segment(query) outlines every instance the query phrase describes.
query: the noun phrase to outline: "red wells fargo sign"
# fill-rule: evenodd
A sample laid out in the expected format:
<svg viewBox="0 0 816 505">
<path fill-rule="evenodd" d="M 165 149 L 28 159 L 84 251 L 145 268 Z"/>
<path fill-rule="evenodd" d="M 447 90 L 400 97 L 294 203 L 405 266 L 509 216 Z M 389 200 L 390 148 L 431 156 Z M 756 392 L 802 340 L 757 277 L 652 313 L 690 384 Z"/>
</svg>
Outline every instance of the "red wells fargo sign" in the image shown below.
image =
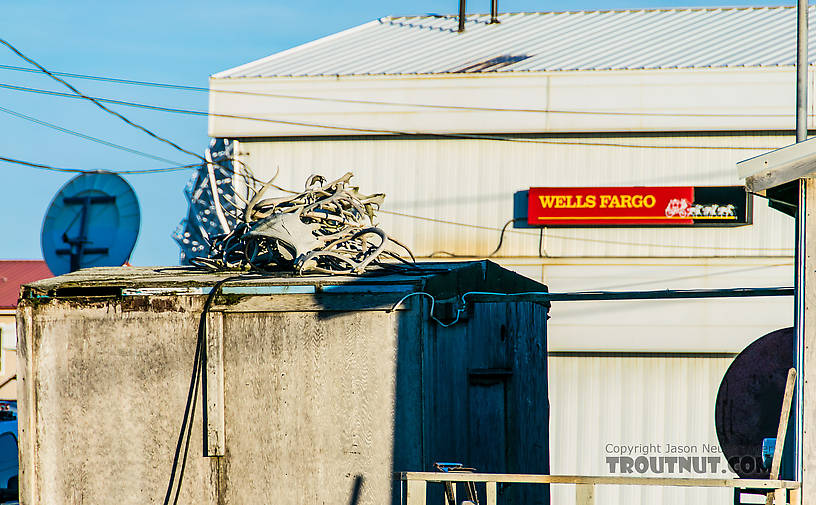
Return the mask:
<svg viewBox="0 0 816 505">
<path fill-rule="evenodd" d="M 594 225 L 641 226 L 668 225 L 672 226 L 701 225 L 741 225 L 749 223 L 750 203 L 743 187 L 706 187 L 672 186 L 668 187 L 592 187 L 530 188 L 528 195 L 528 224 L 536 226 L 579 226 Z"/>
</svg>

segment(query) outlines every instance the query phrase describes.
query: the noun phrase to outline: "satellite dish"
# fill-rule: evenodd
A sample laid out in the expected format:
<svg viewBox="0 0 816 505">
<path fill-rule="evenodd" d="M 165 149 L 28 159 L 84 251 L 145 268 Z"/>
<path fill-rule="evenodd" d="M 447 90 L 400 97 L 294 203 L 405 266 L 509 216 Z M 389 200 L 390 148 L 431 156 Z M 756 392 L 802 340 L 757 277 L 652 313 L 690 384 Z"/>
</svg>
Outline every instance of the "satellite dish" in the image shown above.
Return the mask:
<svg viewBox="0 0 816 505">
<path fill-rule="evenodd" d="M 103 266 L 120 266 L 127 262 L 137 239 L 140 223 L 140 212 L 137 198 L 131 186 L 121 176 L 108 172 L 83 173 L 64 185 L 53 199 L 44 218 L 41 235 L 41 245 L 44 258 L 53 275 L 59 275 L 83 268 Z"/>
<path fill-rule="evenodd" d="M 732 470 L 741 478 L 769 479 L 770 469 L 762 466 L 762 439 L 776 437 L 785 389 L 788 371 L 793 365 L 794 328 L 784 328 L 762 336 L 743 350 L 730 365 L 720 385 L 715 406 L 715 420 L 716 432 L 724 455 Z M 783 458 L 791 456 L 787 446 L 793 436 L 793 429 L 789 428 Z"/>
</svg>

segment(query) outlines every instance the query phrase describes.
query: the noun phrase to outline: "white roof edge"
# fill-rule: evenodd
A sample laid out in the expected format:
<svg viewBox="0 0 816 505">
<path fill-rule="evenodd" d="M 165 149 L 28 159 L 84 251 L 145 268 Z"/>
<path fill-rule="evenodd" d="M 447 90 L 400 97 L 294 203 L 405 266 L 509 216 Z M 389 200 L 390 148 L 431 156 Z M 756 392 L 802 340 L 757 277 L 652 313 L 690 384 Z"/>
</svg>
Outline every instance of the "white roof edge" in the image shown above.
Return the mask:
<svg viewBox="0 0 816 505">
<path fill-rule="evenodd" d="M 326 36 L 317 39 L 258 59 L 211 75 L 209 79 L 220 79 L 231 78 L 235 74 L 246 68 L 253 66 L 261 62 L 267 61 L 297 52 L 333 39 L 362 30 L 370 26 L 382 23 L 383 19 L 391 18 L 389 16 L 385 16 Z"/>
<path fill-rule="evenodd" d="M 739 177 L 746 179 L 745 185 L 749 190 L 760 191 L 772 188 L 799 178 L 812 177 L 816 168 L 816 136 L 804 141 L 787 146 L 741 161 L 737 163 L 737 172 Z"/>
</svg>

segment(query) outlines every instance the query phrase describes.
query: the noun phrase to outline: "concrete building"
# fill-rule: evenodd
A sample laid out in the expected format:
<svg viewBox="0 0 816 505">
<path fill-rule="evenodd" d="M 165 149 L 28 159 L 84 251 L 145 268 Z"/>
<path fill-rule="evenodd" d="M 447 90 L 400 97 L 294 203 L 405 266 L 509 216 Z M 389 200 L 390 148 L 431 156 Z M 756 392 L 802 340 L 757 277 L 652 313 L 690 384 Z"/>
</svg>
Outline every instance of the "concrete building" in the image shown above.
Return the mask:
<svg viewBox="0 0 816 505">
<path fill-rule="evenodd" d="M 387 17 L 211 76 L 209 136 L 233 140 L 238 159 L 264 180 L 280 169 L 276 184 L 299 188 L 310 172 L 335 177 L 351 170 L 361 188 L 387 193 L 381 225 L 421 257 L 486 257 L 548 285 L 552 291 L 742 287 L 749 277 L 751 287 L 793 285 L 793 220 L 755 198 L 751 225 L 736 227 L 616 227 L 525 228 L 505 226 L 514 218 L 514 194 L 531 187 L 658 186 L 742 185 L 732 169 L 738 161 L 793 142 L 795 91 L 795 8 L 769 7 L 501 14 L 494 24 L 488 15 L 468 15 L 464 33 L 458 33 L 456 16 Z M 735 354 L 765 332 L 792 325 L 793 303 L 789 298 L 716 300 L 553 303 L 549 328 L 552 473 L 610 474 L 606 459 L 625 446 L 650 444 L 687 446 L 706 454 L 717 442 L 713 420 L 714 399 L 722 376 Z M 599 490 L 599 503 L 731 503 L 729 490 L 606 488 Z M 571 503 L 571 491 L 553 487 L 553 503 Z"/>
<path fill-rule="evenodd" d="M 394 471 L 462 457 L 496 473 L 548 472 L 548 420 L 546 338 L 548 303 L 518 302 L 479 303 L 458 324 L 445 328 L 434 322 L 428 297 L 451 298 L 479 289 L 508 293 L 547 290 L 545 286 L 487 261 L 425 264 L 423 271 L 380 276 L 272 276 L 235 279 L 234 273 L 207 274 L 184 268 L 128 267 L 86 269 L 27 285 L 20 306 L 20 502 L 29 505 L 140 505 L 156 502 L 176 475 L 175 502 L 186 504 L 294 505 L 313 504 L 398 505 L 407 492 L 394 479 Z M 550 503 L 547 486 L 517 486 L 498 491 L 505 505 L 544 505 Z M 178 423 L 189 415 L 186 444 L 193 443 L 181 453 Z M 185 392 L 200 380 L 202 399 L 197 403 Z M 228 279 L 216 293 L 211 286 Z M 193 354 L 197 372 L 190 372 Z"/>
<path fill-rule="evenodd" d="M 17 304 L 21 285 L 27 283 L 51 277 L 51 273 L 43 260 L 0 260 L 0 400 L 17 400 L 17 385 L 15 379 L 17 373 L 16 358 L 17 342 L 15 317 Z"/>
</svg>

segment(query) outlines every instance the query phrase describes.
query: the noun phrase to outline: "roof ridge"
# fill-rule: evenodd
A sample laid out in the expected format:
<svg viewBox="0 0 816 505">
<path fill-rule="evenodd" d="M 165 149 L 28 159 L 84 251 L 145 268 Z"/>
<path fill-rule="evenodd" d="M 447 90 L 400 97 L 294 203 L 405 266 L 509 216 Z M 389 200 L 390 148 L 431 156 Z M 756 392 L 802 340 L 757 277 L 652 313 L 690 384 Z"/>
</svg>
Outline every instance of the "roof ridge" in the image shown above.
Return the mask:
<svg viewBox="0 0 816 505">
<path fill-rule="evenodd" d="M 649 8 L 609 9 L 573 10 L 533 11 L 500 12 L 499 15 L 532 15 L 536 14 L 540 15 L 553 14 L 586 14 L 609 13 L 646 12 L 696 11 L 709 11 L 726 10 L 730 11 L 743 10 L 788 9 L 796 9 L 795 5 L 769 5 L 765 6 L 716 6 L 704 7 L 700 6 L 654 7 Z M 392 15 L 384 16 L 378 19 L 387 19 L 428 18 L 432 17 L 441 18 L 458 18 L 458 13 L 448 14 L 426 13 L 428 14 L 402 15 Z M 470 13 L 465 16 L 485 16 L 489 17 L 491 13 Z M 816 5 L 810 5 L 810 8 L 816 8 Z"/>
</svg>

